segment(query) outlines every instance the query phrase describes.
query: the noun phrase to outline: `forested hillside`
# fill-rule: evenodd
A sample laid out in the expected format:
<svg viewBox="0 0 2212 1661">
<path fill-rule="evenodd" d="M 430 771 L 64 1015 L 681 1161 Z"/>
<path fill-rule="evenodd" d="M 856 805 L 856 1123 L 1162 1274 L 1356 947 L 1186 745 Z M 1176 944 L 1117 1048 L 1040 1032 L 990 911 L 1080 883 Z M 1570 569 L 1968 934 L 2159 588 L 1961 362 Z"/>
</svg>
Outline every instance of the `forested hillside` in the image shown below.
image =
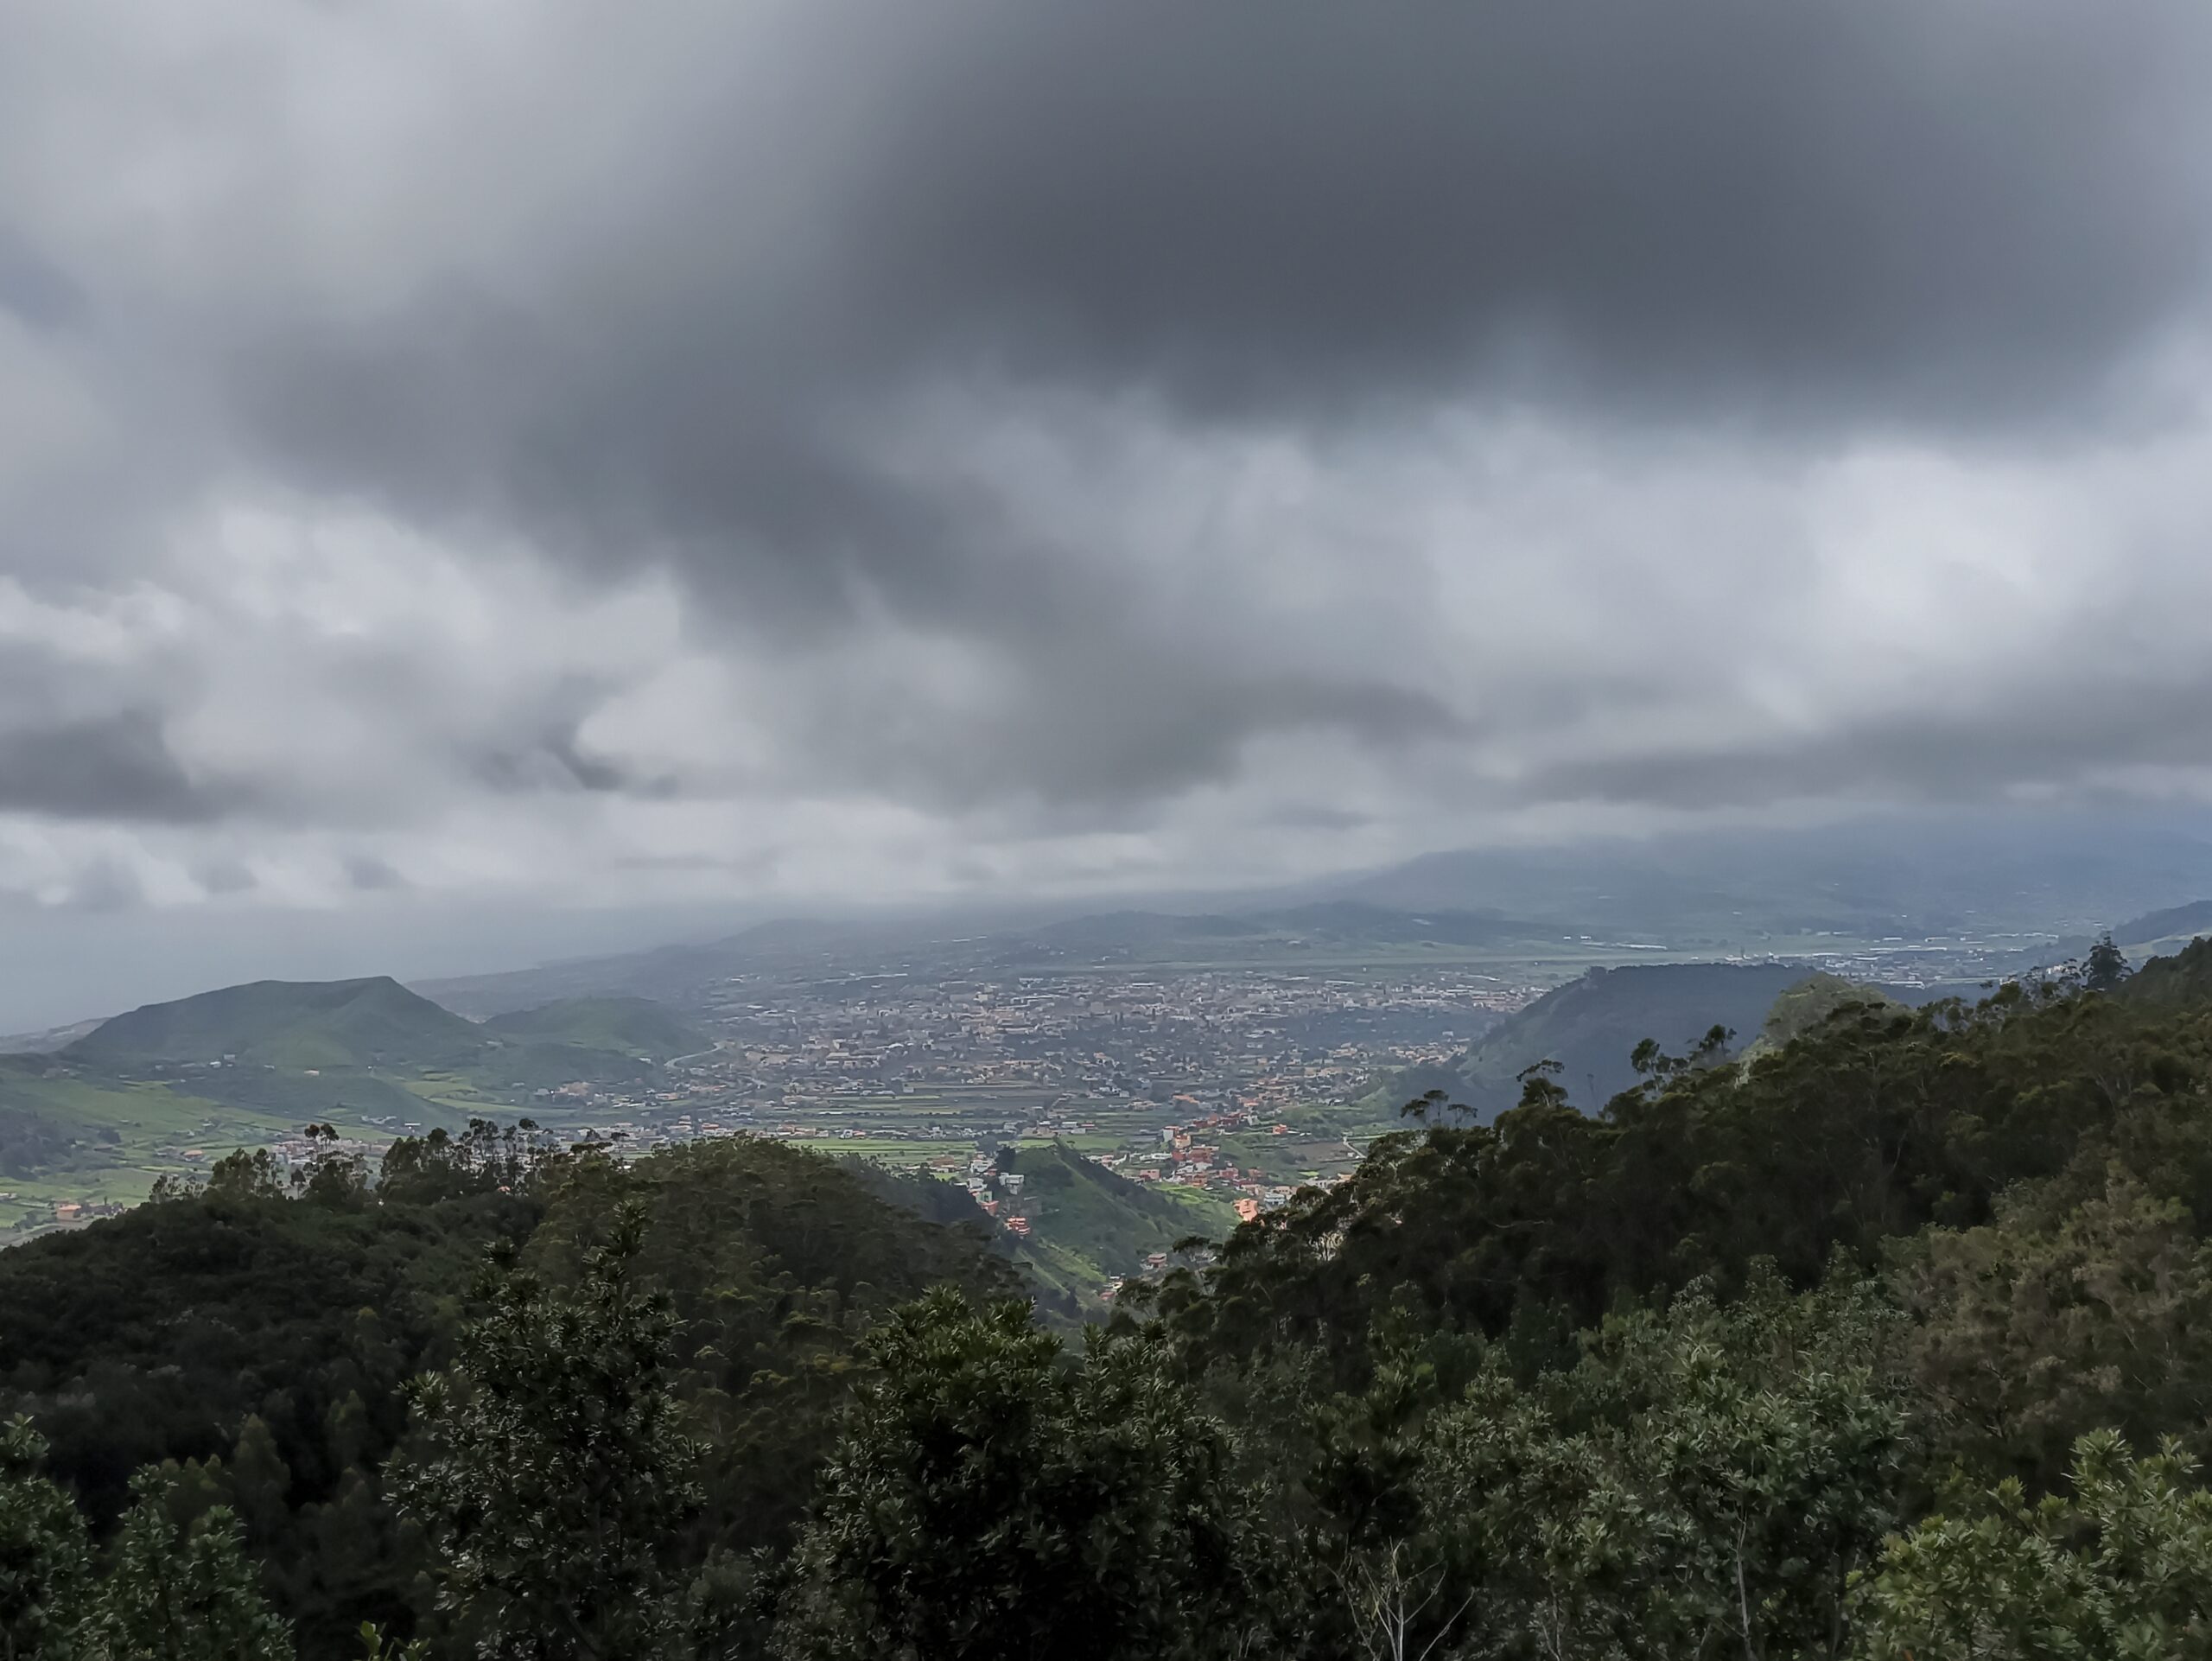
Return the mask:
<svg viewBox="0 0 2212 1661">
<path fill-rule="evenodd" d="M 28 1416 L 0 1475 L 16 1579 L 10 1635 L 120 1630 L 162 1561 L 190 1562 L 189 1594 L 270 1656 L 360 1654 L 359 1621 L 431 1657 L 1547 1658 L 2158 1658 L 2212 1655 L 2212 1009 L 2197 950 L 2126 981 L 2102 958 L 2082 977 L 1920 1008 L 1819 996 L 1741 1060 L 1638 1046 L 1630 1087 L 1586 1115 L 1539 1066 L 1492 1124 L 1435 1113 L 1377 1142 L 1351 1179 L 1238 1228 L 1205 1261 L 1126 1291 L 1112 1322 L 1073 1346 L 1039 1320 L 1019 1276 L 957 1203 L 776 1145 L 724 1142 L 622 1166 L 490 1130 L 398 1143 L 376 1179 L 332 1157 L 295 1198 L 241 1156 L 198 1193 L 0 1257 L 0 1331 L 10 1406 Z"/>
<path fill-rule="evenodd" d="M 329 1160 L 301 1198 L 279 1187 L 267 1160 L 228 1159 L 200 1193 L 158 1200 L 117 1219 L 0 1254 L 0 1394 L 51 1442 L 43 1469 L 73 1492 L 97 1531 L 111 1527 L 129 1503 L 132 1472 L 156 1466 L 185 1520 L 219 1504 L 236 1512 L 270 1600 L 295 1625 L 301 1654 L 353 1655 L 364 1618 L 408 1629 L 434 1613 L 421 1542 L 397 1524 L 389 1467 L 407 1439 L 409 1379 L 450 1361 L 457 1336 L 486 1295 L 477 1277 L 487 1250 L 565 1285 L 625 1200 L 643 1200 L 651 1218 L 638 1240 L 638 1269 L 666 1291 L 683 1327 L 664 1362 L 688 1417 L 713 1440 L 711 1498 L 688 1527 L 728 1555 L 786 1542 L 856 1369 L 861 1333 L 885 1308 L 944 1282 L 1001 1297 L 1020 1282 L 976 1230 L 946 1228 L 876 1200 L 842 1167 L 771 1142 L 719 1142 L 626 1166 L 570 1156 L 529 1133 L 477 1129 L 395 1144 L 372 1193 L 362 1170 Z"/>
</svg>

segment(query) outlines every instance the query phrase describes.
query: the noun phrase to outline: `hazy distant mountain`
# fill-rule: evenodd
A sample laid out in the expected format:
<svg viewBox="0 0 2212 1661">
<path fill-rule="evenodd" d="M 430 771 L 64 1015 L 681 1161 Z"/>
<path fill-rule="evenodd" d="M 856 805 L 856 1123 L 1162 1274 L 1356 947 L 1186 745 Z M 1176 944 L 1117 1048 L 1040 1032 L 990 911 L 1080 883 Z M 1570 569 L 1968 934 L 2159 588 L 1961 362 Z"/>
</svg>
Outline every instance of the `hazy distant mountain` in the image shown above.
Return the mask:
<svg viewBox="0 0 2212 1661">
<path fill-rule="evenodd" d="M 2198 938 L 2212 932 L 2212 901 L 2198 901 L 2149 912 L 2109 928 L 2113 942 L 2139 964 L 2147 958 L 2176 953 Z M 2007 974 L 2025 974 L 2084 960 L 2104 929 L 2092 928 L 2038 943 L 2021 953 Z"/>
<path fill-rule="evenodd" d="M 1333 893 L 1390 907 L 1499 908 L 1519 915 L 1646 935 L 1682 946 L 1740 938 L 1746 928 L 1787 935 L 1828 930 L 1859 935 L 2062 934 L 2100 929 L 2107 922 L 2212 890 L 2212 837 L 2196 822 L 2146 823 L 2073 814 L 2024 814 L 1885 818 L 1811 830 L 1704 833 L 1554 847 L 1438 854 L 1327 886 Z"/>
<path fill-rule="evenodd" d="M 97 1028 L 102 1022 L 98 1019 L 92 1019 L 41 1031 L 0 1036 L 0 1054 L 39 1054 L 57 1052 Z"/>
<path fill-rule="evenodd" d="M 1714 958 L 1819 951 L 1827 935 L 1855 941 L 1971 938 L 1997 955 L 2018 951 L 2023 970 L 2050 959 L 2045 942 L 2092 937 L 2111 921 L 2212 892 L 2212 837 L 2196 821 L 2013 814 L 1897 816 L 1802 830 L 1746 830 L 1432 855 L 1388 869 L 1243 898 L 1214 894 L 1180 911 L 1170 901 L 1082 914 L 772 921 L 717 940 L 416 985 L 445 1006 L 479 1018 L 579 996 L 637 996 L 682 1008 L 709 1008 L 747 977 L 989 974 L 1109 964 L 1258 962 L 1300 952 L 1340 958 L 1423 944 L 1510 952 L 1527 945 L 1530 960 L 1558 961 L 1562 936 L 1573 936 L 1589 956 L 1661 946 L 1678 955 Z"/>
<path fill-rule="evenodd" d="M 1850 1002 L 1917 1004 L 1946 993 L 1946 988 L 1870 986 L 1792 964 L 1683 963 L 1596 969 L 1553 990 L 1492 1028 L 1450 1066 L 1408 1069 L 1382 1086 L 1395 1108 L 1436 1087 L 1486 1122 L 1520 1100 L 1519 1073 L 1539 1060 L 1561 1063 L 1558 1081 L 1573 1105 L 1590 1112 L 1637 1080 L 1629 1057 L 1647 1037 L 1671 1054 L 1687 1054 L 1717 1024 L 1733 1034 L 1728 1053 L 1739 1055 L 1781 1045 Z"/>
</svg>

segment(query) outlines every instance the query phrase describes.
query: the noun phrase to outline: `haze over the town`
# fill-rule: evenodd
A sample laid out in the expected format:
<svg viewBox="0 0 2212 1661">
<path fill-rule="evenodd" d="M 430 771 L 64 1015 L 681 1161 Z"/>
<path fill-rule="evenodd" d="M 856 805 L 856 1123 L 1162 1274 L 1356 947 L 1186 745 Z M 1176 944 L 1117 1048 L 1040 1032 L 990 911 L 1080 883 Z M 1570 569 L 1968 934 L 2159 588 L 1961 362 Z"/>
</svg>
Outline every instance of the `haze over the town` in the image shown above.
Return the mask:
<svg viewBox="0 0 2212 1661">
<path fill-rule="evenodd" d="M 677 937 L 770 914 L 901 905 L 1108 907 L 1132 896 L 1286 888 L 1439 850 L 1918 812 L 1984 824 L 2056 805 L 2084 847 L 2104 824 L 2192 825 L 2212 778 L 2212 11 L 2196 0 L 1267 6 L 1263 29 L 1232 8 L 1162 3 L 324 4 L 77 1 L 0 10 L 0 1028 L 69 1020 L 256 974 L 457 973 Z"/>
</svg>

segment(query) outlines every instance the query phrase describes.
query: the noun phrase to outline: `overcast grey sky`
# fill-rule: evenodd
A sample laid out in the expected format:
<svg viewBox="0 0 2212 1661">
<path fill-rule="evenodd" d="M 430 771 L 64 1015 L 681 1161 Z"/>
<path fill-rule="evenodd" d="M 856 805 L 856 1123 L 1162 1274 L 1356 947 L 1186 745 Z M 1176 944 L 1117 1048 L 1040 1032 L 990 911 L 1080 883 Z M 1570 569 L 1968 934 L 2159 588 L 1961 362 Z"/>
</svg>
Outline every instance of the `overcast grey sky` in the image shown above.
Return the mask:
<svg viewBox="0 0 2212 1661">
<path fill-rule="evenodd" d="M 441 906 L 678 916 L 688 907 L 1262 883 L 1468 843 L 1891 805 L 2206 793 L 2212 769 L 2212 16 L 2203 0 L 29 0 L 0 8 L 0 906 L 19 938 L 153 939 L 238 940 L 267 926 L 362 950 Z"/>
</svg>

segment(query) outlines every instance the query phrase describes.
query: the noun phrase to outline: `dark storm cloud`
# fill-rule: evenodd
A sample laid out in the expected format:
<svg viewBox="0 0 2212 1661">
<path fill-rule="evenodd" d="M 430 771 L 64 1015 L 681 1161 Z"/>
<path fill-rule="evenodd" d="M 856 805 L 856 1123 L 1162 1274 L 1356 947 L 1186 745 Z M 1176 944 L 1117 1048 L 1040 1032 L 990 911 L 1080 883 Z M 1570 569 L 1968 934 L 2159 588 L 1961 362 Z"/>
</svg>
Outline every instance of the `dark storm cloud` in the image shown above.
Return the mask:
<svg viewBox="0 0 2212 1661">
<path fill-rule="evenodd" d="M 580 747 L 572 731 L 554 731 L 526 747 L 481 749 L 474 755 L 472 771 L 478 781 L 501 793 L 526 794 L 537 792 L 618 794 L 645 798 L 666 798 L 680 792 L 681 782 L 660 774 L 648 774 L 615 760 L 588 753 Z"/>
<path fill-rule="evenodd" d="M 2212 15 L 2191 0 L 2135 0 L 2092 8 L 2062 0 L 1878 0 L 1779 6 L 1765 0 L 1344 6 L 1319 0 L 1248 8 L 1045 2 L 957 10 L 961 22 L 894 48 L 912 67 L 893 82 L 840 262 L 882 349 L 1007 352 L 1093 376 L 1152 375 L 1206 404 L 1276 409 L 1287 400 L 1458 388 L 1471 373 L 1557 371 L 1612 395 L 1973 419 L 2017 415 L 2016 399 L 2077 394 L 2165 320 L 2201 305 L 2208 248 L 2207 73 Z"/>
<path fill-rule="evenodd" d="M 1518 799 L 1605 801 L 1696 810 L 1759 805 L 1782 799 L 1830 797 L 1971 804 L 2020 786 L 2068 787 L 2082 779 L 2085 770 L 2118 775 L 2130 769 L 2212 769 L 2212 730 L 2202 716 L 2212 704 L 2212 672 L 2188 676 L 2007 688 L 2005 698 L 1840 721 L 1833 731 L 1717 747 L 1687 743 L 1592 761 L 1540 766 L 1512 787 Z"/>
<path fill-rule="evenodd" d="M 1036 692 L 951 713 L 919 704 L 903 720 L 887 721 L 879 709 L 829 707 L 804 720 L 800 729 L 904 797 L 949 810 L 973 799 L 1018 790 L 1053 809 L 1077 809 L 1095 825 L 1107 811 L 1232 775 L 1240 761 L 1240 747 L 1257 738 L 1321 729 L 1387 752 L 1454 735 L 1465 724 L 1436 697 L 1344 675 L 1294 670 L 1236 677 L 1196 656 L 1159 662 L 1133 659 L 1125 647 L 1106 655 L 1042 652 L 1020 667 L 1017 684 Z"/>
<path fill-rule="evenodd" d="M 1109 532 L 1078 522 L 1042 535 L 975 481 L 888 465 L 876 441 L 906 399 L 963 379 L 1160 398 L 1169 420 L 1357 428 L 1395 408 L 1529 399 L 1603 424 L 1777 419 L 1795 432 L 1904 427 L 1958 436 L 2093 420 L 2120 369 L 2201 311 L 2212 245 L 2212 11 L 2195 0 L 1876 0 L 1354 6 L 1295 0 L 1263 7 L 970 0 L 935 7 L 859 3 L 761 14 L 729 60 L 766 59 L 774 87 L 635 112 L 634 175 L 556 199 L 555 222 L 461 270 L 429 264 L 407 298 L 374 316 L 302 314 L 249 334 L 233 356 L 233 394 L 261 451 L 294 480 L 435 525 L 504 525 L 591 572 L 672 564 L 705 600 L 791 647 L 830 651 L 863 610 L 976 646 L 1020 683 L 984 741 L 879 720 L 837 735 L 851 760 L 974 789 L 1170 791 L 1228 773 L 1252 737 L 1301 724 L 1385 744 L 1446 724 L 1434 702 L 1351 665 L 1268 688 L 1206 623 L 1163 617 Z M 491 766 L 603 790 L 626 783 L 543 748 Z M 901 754 L 869 759 L 882 730 L 906 732 Z"/>
<path fill-rule="evenodd" d="M 78 874 L 63 902 L 70 909 L 81 912 L 117 913 L 131 911 L 142 906 L 145 897 L 143 885 L 127 867 L 108 858 L 96 859 Z"/>
<path fill-rule="evenodd" d="M 0 809 L 71 818 L 189 824 L 218 818 L 254 805 L 254 792 L 192 778 L 180 764 L 165 738 L 160 716 L 148 710 L 127 710 L 111 714 L 58 720 L 53 723 L 0 729 Z"/>
<path fill-rule="evenodd" d="M 505 794 L 555 792 L 617 792 L 634 789 L 638 782 L 620 766 L 580 753 L 571 734 L 554 732 L 525 747 L 486 748 L 475 754 L 471 770 L 482 785 Z"/>
<path fill-rule="evenodd" d="M 435 277 L 411 304 L 349 337 L 311 319 L 301 337 L 264 343 L 251 380 L 271 441 L 330 475 L 435 505 L 497 491 L 605 533 L 646 524 L 723 540 L 737 526 L 772 544 L 880 538 L 917 508 L 836 451 L 834 417 L 914 373 L 977 368 L 1163 388 L 1203 409 L 1275 417 L 1338 400 L 1580 387 L 1591 398 L 1900 419 L 2008 420 L 2097 388 L 2116 363 L 2202 306 L 2212 238 L 2212 12 L 2193 0 L 1877 0 L 1782 6 L 1763 0 L 1353 6 L 1293 0 L 1264 7 L 962 0 L 926 9 L 861 1 L 781 19 L 768 59 L 787 84 L 767 118 L 745 97 L 667 124 L 620 197 L 568 200 L 563 274 L 517 246 L 509 272 Z"/>
<path fill-rule="evenodd" d="M 234 857 L 219 857 L 200 862 L 193 870 L 194 879 L 211 895 L 249 894 L 259 885 L 252 871 L 244 862 Z"/>
<path fill-rule="evenodd" d="M 593 710 L 604 701 L 608 689 L 574 675 L 540 689 L 464 748 L 466 771 L 480 784 L 501 794 L 570 793 L 665 797 L 677 792 L 681 781 L 639 769 L 620 759 L 597 753 L 583 739 L 581 729 Z"/>
<path fill-rule="evenodd" d="M 4 223 L 0 221 L 0 311 L 10 312 L 33 327 L 42 330 L 57 329 L 78 321 L 84 313 L 85 301 L 81 291 L 70 277 Z"/>
<path fill-rule="evenodd" d="M 359 892 L 378 892 L 403 889 L 408 886 L 403 875 L 387 862 L 373 855 L 357 853 L 346 856 L 342 862 L 346 881 L 352 888 Z"/>
</svg>

